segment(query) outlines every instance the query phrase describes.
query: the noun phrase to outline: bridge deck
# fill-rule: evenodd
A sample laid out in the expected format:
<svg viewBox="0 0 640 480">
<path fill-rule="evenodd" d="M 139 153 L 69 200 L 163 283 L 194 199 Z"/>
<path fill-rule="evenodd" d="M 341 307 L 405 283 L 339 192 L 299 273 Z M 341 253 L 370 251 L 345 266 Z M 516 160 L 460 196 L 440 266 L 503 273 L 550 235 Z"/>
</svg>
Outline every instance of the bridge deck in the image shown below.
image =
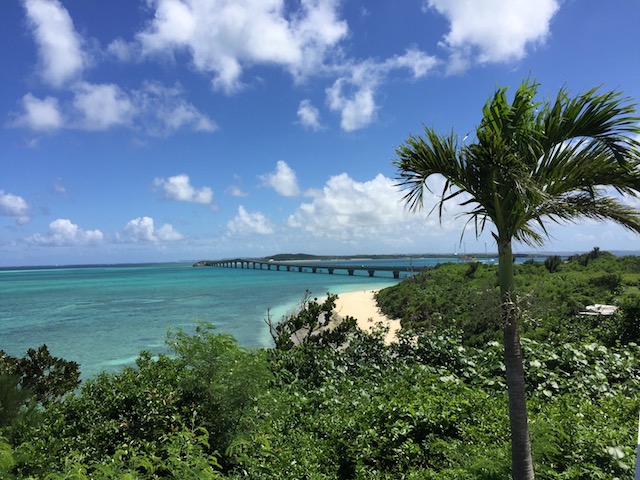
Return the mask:
<svg viewBox="0 0 640 480">
<path fill-rule="evenodd" d="M 416 267 L 407 265 L 397 266 L 369 265 L 335 264 L 299 262 L 280 262 L 238 258 L 229 260 L 199 262 L 193 266 L 212 266 L 232 268 L 247 268 L 273 270 L 279 271 L 283 270 L 288 271 L 294 270 L 300 272 L 323 273 L 333 274 L 336 271 L 344 271 L 349 275 L 353 275 L 357 271 L 362 271 L 367 272 L 370 277 L 374 276 L 376 272 L 391 272 L 394 278 L 399 278 L 401 272 L 412 274 L 420 272 L 430 267 Z"/>
</svg>

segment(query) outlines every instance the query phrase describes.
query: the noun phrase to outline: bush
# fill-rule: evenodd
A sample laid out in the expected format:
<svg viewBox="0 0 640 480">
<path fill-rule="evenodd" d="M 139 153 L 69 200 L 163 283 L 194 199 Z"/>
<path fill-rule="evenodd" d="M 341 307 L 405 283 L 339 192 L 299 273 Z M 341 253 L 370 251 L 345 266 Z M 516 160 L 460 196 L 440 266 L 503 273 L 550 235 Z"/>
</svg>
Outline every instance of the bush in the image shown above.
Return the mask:
<svg viewBox="0 0 640 480">
<path fill-rule="evenodd" d="M 16 377 L 20 388 L 24 391 L 34 396 L 35 400 L 41 403 L 47 403 L 59 399 L 76 388 L 80 383 L 80 372 L 78 363 L 62 359 L 51 355 L 46 345 L 42 345 L 37 350 L 32 348 L 28 349 L 25 357 L 19 358 L 11 356 L 0 350 L 0 373 Z"/>
<path fill-rule="evenodd" d="M 553 273 L 557 271 L 558 267 L 562 264 L 562 260 L 560 256 L 555 255 L 549 257 L 545 259 L 544 264 L 545 268 L 551 273 Z"/>
</svg>

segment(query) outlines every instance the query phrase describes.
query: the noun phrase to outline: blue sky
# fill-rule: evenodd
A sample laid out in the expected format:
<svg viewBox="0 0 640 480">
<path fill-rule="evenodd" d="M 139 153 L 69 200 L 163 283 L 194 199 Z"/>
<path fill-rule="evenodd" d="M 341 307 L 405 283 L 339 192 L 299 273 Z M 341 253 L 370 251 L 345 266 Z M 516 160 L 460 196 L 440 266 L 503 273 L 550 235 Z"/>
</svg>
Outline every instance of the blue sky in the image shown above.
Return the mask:
<svg viewBox="0 0 640 480">
<path fill-rule="evenodd" d="M 598 85 L 640 100 L 640 4 L 635 0 L 410 0 L 394 1 L 362 0 L 6 0 L 0 16 L 1 87 L 0 92 L 0 265 L 73 264 L 190 260 L 296 252 L 327 254 L 484 252 L 496 249 L 488 233 L 477 239 L 471 229 L 459 243 L 464 219 L 456 217 L 461 208 L 451 205 L 440 224 L 436 215 L 407 213 L 395 184 L 394 151 L 411 133 L 420 134 L 424 124 L 444 133 L 454 130 L 462 136 L 477 126 L 483 104 L 499 85 L 517 87 L 526 77 L 538 80 L 541 99 L 552 97 L 565 85 L 573 95 Z M 612 224 L 585 223 L 551 228 L 544 251 L 639 250 L 639 238 Z M 515 251 L 528 252 L 531 248 L 521 245 Z"/>
</svg>

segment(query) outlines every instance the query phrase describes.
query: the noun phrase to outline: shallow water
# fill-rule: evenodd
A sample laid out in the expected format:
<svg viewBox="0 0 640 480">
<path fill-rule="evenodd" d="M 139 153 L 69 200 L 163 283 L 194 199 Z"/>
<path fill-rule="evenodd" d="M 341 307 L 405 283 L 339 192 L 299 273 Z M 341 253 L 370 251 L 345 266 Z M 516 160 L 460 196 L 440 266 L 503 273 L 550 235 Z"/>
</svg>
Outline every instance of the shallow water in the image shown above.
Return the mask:
<svg viewBox="0 0 640 480">
<path fill-rule="evenodd" d="M 208 267 L 193 268 L 190 264 L 157 264 L 151 265 L 95 266 L 31 269 L 0 269 L 0 349 L 12 355 L 22 356 L 28 348 L 46 343 L 53 355 L 80 363 L 83 379 L 104 371 L 117 371 L 124 365 L 131 364 L 142 349 L 157 353 L 164 351 L 164 341 L 169 328 L 191 331 L 197 321 L 212 322 L 218 332 L 230 333 L 244 346 L 251 348 L 272 346 L 272 341 L 264 320 L 269 309 L 273 319 L 278 320 L 298 304 L 308 288 L 314 296 L 364 289 L 378 288 L 398 283 L 391 278 L 346 275 Z"/>
</svg>

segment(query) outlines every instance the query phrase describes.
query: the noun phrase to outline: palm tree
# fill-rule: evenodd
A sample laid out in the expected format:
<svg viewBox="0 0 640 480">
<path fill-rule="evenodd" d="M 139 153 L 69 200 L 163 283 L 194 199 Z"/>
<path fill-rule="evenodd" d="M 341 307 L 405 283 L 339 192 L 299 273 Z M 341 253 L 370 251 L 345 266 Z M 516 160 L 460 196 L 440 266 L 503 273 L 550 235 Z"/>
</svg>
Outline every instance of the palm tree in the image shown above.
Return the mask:
<svg viewBox="0 0 640 480">
<path fill-rule="evenodd" d="M 474 225 L 477 237 L 487 226 L 496 240 L 499 256 L 499 284 L 502 301 L 504 354 L 508 392 L 512 455 L 512 477 L 517 480 L 534 478 L 526 405 L 524 370 L 514 298 L 514 271 L 511 241 L 516 240 L 533 246 L 542 245 L 548 234 L 546 227 L 549 221 L 556 223 L 571 222 L 581 217 L 599 220 L 611 220 L 640 234 L 640 212 L 620 202 L 620 194 L 640 195 L 640 125 L 634 104 L 616 92 L 599 93 L 598 87 L 571 99 L 563 87 L 554 101 L 534 102 L 539 84 L 525 81 L 517 90 L 511 103 L 506 99 L 507 88 L 499 88 L 484 106 L 482 120 L 475 132 L 475 142 L 461 145 L 454 133 L 440 135 L 425 127 L 424 136 L 411 136 L 397 149 L 394 164 L 397 168 L 399 185 L 406 193 L 403 201 L 414 211 L 423 209 L 429 177 L 440 174 L 446 180 L 440 198 L 431 211 L 437 209 L 441 219 L 444 203 L 455 199 L 467 209 L 468 225 Z"/>
</svg>

